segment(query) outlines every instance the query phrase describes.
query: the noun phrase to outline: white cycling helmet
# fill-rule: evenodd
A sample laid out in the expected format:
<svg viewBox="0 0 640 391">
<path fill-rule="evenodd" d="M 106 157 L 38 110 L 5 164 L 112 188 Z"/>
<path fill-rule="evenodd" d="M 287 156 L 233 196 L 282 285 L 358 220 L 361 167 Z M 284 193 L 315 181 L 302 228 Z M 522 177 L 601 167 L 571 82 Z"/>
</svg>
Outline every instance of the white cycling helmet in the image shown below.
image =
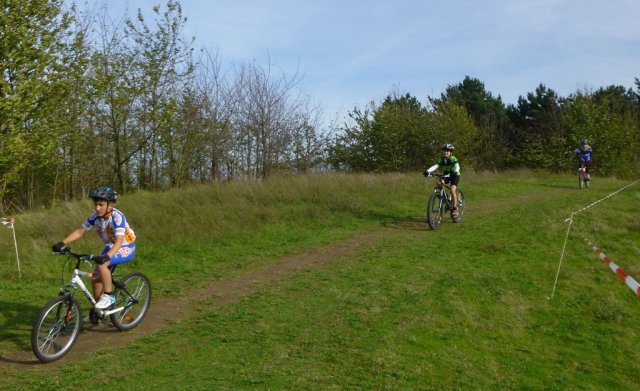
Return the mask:
<svg viewBox="0 0 640 391">
<path fill-rule="evenodd" d="M 443 144 L 441 149 L 443 150 L 441 151 L 449 151 L 453 152 L 454 150 L 454 146 L 452 144 L 446 143 L 447 144 Z"/>
</svg>

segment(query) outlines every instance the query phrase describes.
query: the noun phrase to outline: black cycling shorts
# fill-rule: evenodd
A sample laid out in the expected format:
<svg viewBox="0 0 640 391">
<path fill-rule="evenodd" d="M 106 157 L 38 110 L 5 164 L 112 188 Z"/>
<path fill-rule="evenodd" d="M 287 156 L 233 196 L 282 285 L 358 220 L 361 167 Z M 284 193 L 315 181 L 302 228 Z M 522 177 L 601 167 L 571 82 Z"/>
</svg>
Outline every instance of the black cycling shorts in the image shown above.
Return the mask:
<svg viewBox="0 0 640 391">
<path fill-rule="evenodd" d="M 454 173 L 450 173 L 448 178 L 443 178 L 445 182 L 445 183 L 453 185 L 458 186 L 459 181 L 460 177 L 458 174 Z"/>
</svg>

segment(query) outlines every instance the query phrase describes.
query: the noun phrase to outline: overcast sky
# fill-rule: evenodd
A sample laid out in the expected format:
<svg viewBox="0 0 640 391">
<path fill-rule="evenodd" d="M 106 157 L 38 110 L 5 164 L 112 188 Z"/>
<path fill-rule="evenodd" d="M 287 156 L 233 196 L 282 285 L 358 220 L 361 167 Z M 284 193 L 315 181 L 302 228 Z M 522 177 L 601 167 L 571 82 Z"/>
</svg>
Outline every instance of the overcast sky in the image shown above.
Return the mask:
<svg viewBox="0 0 640 391">
<path fill-rule="evenodd" d="M 427 96 L 439 96 L 447 86 L 461 82 L 466 75 L 479 79 L 494 96 L 501 96 L 504 104 L 516 103 L 519 96 L 533 91 L 541 82 L 563 97 L 580 90 L 619 85 L 635 89 L 634 78 L 640 76 L 640 0 L 486 0 L 480 1 L 388 0 L 182 0 L 183 15 L 188 18 L 186 35 L 196 37 L 195 46 L 216 49 L 224 63 L 255 61 L 265 66 L 270 58 L 271 67 L 292 74 L 298 67 L 303 75 L 301 86 L 316 102 L 325 106 L 325 116 L 344 115 L 355 106 L 361 108 L 371 101 L 381 102 L 390 92 L 410 93 L 425 104 Z M 160 1 L 144 0 L 99 0 L 115 11 L 149 9 Z"/>
</svg>

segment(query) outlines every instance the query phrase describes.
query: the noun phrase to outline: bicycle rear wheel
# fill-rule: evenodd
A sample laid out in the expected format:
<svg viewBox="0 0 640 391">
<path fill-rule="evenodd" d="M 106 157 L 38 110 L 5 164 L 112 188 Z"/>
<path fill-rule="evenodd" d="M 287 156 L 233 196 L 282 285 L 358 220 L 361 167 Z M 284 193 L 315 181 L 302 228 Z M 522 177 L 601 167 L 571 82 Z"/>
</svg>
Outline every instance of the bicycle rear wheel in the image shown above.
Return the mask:
<svg viewBox="0 0 640 391">
<path fill-rule="evenodd" d="M 465 201 L 464 197 L 464 193 L 458 189 L 456 189 L 457 201 L 457 217 L 453 218 L 452 216 L 452 218 L 455 223 L 459 223 L 463 220 L 464 216 Z"/>
<path fill-rule="evenodd" d="M 428 223 L 431 229 L 435 230 L 435 229 L 439 228 L 442 223 L 442 220 L 444 212 L 444 204 L 438 193 L 433 193 L 428 201 L 427 209 L 427 213 Z"/>
<path fill-rule="evenodd" d="M 147 312 L 151 301 L 152 288 L 149 280 L 143 273 L 137 272 L 133 272 L 126 275 L 116 283 L 116 288 L 114 294 L 116 298 L 116 302 L 113 308 L 125 307 L 120 311 L 110 315 L 110 318 L 116 328 L 122 331 L 130 330 L 137 326 L 143 319 Z"/>
<path fill-rule="evenodd" d="M 43 362 L 51 362 L 59 359 L 67 353 L 76 341 L 79 334 L 81 322 L 81 311 L 79 305 L 76 300 L 69 296 L 65 295 L 51 300 L 41 311 L 33 326 L 31 337 L 32 350 L 39 360 Z"/>
</svg>

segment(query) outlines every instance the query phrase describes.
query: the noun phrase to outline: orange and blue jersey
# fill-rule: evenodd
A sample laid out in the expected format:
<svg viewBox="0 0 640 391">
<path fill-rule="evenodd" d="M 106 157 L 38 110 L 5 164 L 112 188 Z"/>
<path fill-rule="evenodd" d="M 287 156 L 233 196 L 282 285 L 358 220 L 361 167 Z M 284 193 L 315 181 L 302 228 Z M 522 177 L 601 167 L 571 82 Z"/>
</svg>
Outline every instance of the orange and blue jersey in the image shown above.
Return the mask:
<svg viewBox="0 0 640 391">
<path fill-rule="evenodd" d="M 88 230 L 95 226 L 98 235 L 106 245 L 102 253 L 105 254 L 114 244 L 117 236 L 124 236 L 122 245 L 117 254 L 110 258 L 110 265 L 114 265 L 130 261 L 134 257 L 136 250 L 135 242 L 136 238 L 134 231 L 129 225 L 124 214 L 120 211 L 114 208 L 107 218 L 101 218 L 94 212 L 83 224 L 83 229 Z"/>
</svg>

